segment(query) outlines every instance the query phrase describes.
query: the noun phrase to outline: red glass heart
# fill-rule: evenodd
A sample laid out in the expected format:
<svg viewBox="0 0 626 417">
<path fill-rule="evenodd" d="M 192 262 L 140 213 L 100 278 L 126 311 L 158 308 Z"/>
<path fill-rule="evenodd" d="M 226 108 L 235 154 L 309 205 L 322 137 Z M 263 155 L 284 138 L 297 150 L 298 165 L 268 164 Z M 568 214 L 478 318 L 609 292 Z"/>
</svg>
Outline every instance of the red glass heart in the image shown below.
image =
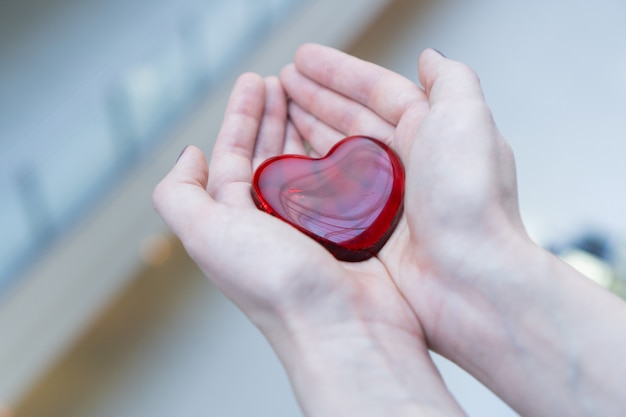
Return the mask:
<svg viewBox="0 0 626 417">
<path fill-rule="evenodd" d="M 252 196 L 258 208 L 285 221 L 314 239 L 328 249 L 338 260 L 351 261 L 361 261 L 375 255 L 388 239 L 399 220 L 402 210 L 405 179 L 403 165 L 395 152 L 379 140 L 362 136 L 351 136 L 337 143 L 324 158 L 315 159 L 299 155 L 282 155 L 265 160 L 255 172 L 252 187 Z"/>
</svg>

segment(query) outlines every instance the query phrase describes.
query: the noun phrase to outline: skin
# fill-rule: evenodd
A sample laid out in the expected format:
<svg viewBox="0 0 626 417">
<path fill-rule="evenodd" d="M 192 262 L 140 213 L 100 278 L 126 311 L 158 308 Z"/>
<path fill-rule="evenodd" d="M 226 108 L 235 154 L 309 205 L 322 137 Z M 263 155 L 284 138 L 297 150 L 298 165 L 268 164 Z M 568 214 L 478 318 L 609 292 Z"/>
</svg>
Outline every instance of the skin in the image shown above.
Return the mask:
<svg viewBox="0 0 626 417">
<path fill-rule="evenodd" d="M 395 73 L 327 47 L 311 44 L 302 46 L 278 78 L 243 74 L 235 85 L 209 165 L 198 148 L 190 146 L 154 191 L 154 206 L 208 277 L 248 315 L 270 341 L 290 377 L 305 415 L 419 416 L 464 414 L 445 387 L 427 352 L 430 348 L 461 365 L 524 416 L 561 415 L 620 415 L 626 404 L 619 390 L 626 380 L 626 366 L 619 355 L 626 350 L 626 336 L 617 330 L 626 319 L 625 304 L 530 241 L 519 216 L 513 154 L 495 124 L 474 71 L 429 49 L 420 56 L 418 70 L 421 87 Z M 323 155 L 338 140 L 353 133 L 377 137 L 395 148 L 406 168 L 405 211 L 398 226 L 377 257 L 361 263 L 341 263 L 312 240 L 277 219 L 257 210 L 249 194 L 253 170 L 267 157 L 285 153 Z"/>
</svg>

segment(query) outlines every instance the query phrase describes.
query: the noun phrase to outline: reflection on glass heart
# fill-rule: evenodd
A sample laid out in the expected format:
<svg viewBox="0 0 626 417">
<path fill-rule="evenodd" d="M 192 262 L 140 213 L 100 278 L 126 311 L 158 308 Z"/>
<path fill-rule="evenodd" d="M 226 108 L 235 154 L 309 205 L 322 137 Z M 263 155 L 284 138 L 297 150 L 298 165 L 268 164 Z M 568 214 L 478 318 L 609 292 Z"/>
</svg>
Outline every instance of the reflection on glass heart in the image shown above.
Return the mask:
<svg viewBox="0 0 626 417">
<path fill-rule="evenodd" d="M 253 178 L 252 197 L 260 209 L 285 221 L 310 236 L 324 246 L 338 259 L 348 261 L 361 261 L 373 256 L 379 251 L 391 234 L 399 219 L 402 209 L 405 177 L 402 164 L 395 152 L 379 140 L 362 136 L 351 136 L 337 143 L 324 158 L 315 159 L 299 155 L 283 155 L 268 159 L 259 166 Z"/>
</svg>

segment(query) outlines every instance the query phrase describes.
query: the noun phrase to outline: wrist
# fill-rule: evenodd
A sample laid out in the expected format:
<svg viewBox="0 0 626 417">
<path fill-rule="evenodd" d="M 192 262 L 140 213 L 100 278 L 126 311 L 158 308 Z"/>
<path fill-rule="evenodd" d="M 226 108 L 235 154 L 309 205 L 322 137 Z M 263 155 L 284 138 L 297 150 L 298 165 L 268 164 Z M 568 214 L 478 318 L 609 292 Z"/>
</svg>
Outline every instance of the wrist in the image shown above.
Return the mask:
<svg viewBox="0 0 626 417">
<path fill-rule="evenodd" d="M 500 229 L 497 235 L 472 239 L 440 239 L 441 257 L 426 255 L 428 262 L 417 262 L 420 266 L 417 272 L 405 271 L 405 275 L 421 275 L 421 282 L 407 279 L 403 281 L 414 286 L 403 289 L 406 294 L 416 295 L 409 300 L 423 322 L 429 348 L 457 362 L 467 354 L 485 355 L 481 351 L 483 346 L 491 346 L 509 332 L 505 320 L 523 310 L 534 297 L 531 292 L 535 286 L 529 284 L 527 276 L 529 267 L 548 262 L 543 255 L 544 251 L 530 240 L 526 235 L 515 230 Z"/>
<path fill-rule="evenodd" d="M 446 389 L 431 360 L 422 338 L 405 330 L 363 321 L 347 321 L 324 326 L 318 326 L 292 317 L 288 326 L 291 331 L 269 338 L 285 368 L 306 416 L 339 416 L 348 415 L 371 416 L 449 416 L 464 415 Z"/>
<path fill-rule="evenodd" d="M 522 414 L 531 416 L 549 414 L 572 415 L 600 415 L 607 411 L 607 405 L 620 404 L 620 394 L 616 388 L 626 371 L 626 367 L 607 358 L 619 358 L 626 345 L 618 330 L 626 319 L 624 303 L 527 238 L 515 238 L 498 250 L 498 264 L 487 262 L 484 275 L 473 280 L 474 289 L 470 297 L 464 297 L 468 311 L 456 325 L 456 334 L 448 332 L 437 343 L 436 349 L 470 372 Z M 538 384 L 527 384 L 534 380 L 542 381 Z"/>
</svg>

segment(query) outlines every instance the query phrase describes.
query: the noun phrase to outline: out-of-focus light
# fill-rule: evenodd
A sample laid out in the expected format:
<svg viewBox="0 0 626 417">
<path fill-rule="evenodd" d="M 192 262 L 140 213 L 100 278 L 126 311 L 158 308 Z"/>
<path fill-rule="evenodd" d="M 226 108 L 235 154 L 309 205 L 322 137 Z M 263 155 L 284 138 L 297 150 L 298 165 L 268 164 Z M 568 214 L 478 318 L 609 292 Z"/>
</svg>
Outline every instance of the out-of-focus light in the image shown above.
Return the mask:
<svg viewBox="0 0 626 417">
<path fill-rule="evenodd" d="M 626 299 L 626 240 L 622 240 L 615 248 L 615 253 L 614 268 L 615 274 L 614 291 L 623 298 Z"/>
<path fill-rule="evenodd" d="M 149 266 L 158 266 L 163 264 L 171 257 L 172 251 L 172 246 L 170 240 L 166 237 L 159 234 L 150 235 L 143 239 L 140 245 L 140 257 L 145 264 Z"/>
<path fill-rule="evenodd" d="M 571 249 L 559 254 L 562 259 L 580 272 L 588 277 L 600 285 L 606 288 L 610 288 L 612 286 L 615 276 L 612 267 L 597 257 L 587 252 L 575 249 Z"/>
</svg>

